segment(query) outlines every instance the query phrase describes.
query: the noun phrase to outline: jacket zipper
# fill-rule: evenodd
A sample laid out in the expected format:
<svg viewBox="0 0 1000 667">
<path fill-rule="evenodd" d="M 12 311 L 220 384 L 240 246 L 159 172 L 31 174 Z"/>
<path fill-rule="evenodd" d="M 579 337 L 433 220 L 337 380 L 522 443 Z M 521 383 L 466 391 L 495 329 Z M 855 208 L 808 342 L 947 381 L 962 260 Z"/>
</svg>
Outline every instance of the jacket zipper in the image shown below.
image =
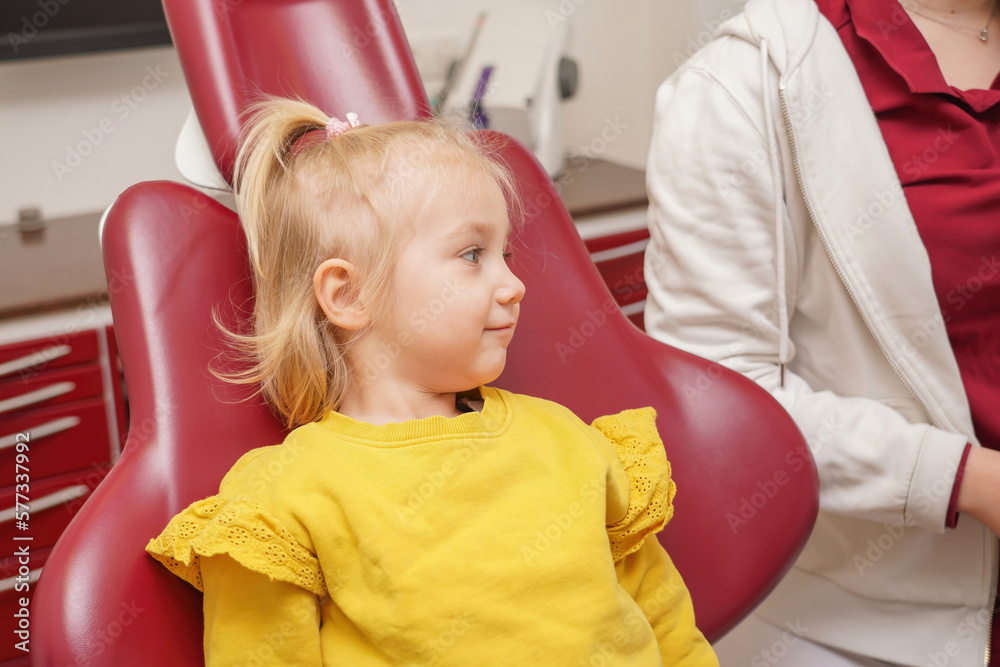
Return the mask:
<svg viewBox="0 0 1000 667">
<path fill-rule="evenodd" d="M 831 251 L 826 238 L 817 221 L 813 207 L 805 191 L 798 159 L 797 146 L 786 101 L 784 83 L 778 89 L 780 106 L 788 137 L 793 167 L 798 187 L 811 222 L 834 269 L 873 338 L 892 369 L 921 406 L 933 426 L 943 428 L 934 416 L 925 400 L 918 394 L 910 381 L 904 375 L 895 361 L 891 356 L 863 309 Z M 988 667 L 991 655 L 991 648 L 993 613 L 995 609 L 998 572 L 1000 572 L 1000 551 L 995 543 L 995 560 L 991 574 L 989 614 L 987 621 L 984 667 Z"/>
<path fill-rule="evenodd" d="M 783 84 L 779 86 L 779 101 L 789 139 L 792 161 L 797 183 L 811 221 L 816 230 L 821 243 L 839 278 L 873 338 L 877 344 L 883 355 L 899 378 L 918 402 L 934 426 L 942 428 L 925 401 L 916 391 L 911 383 L 903 374 L 876 332 L 867 315 L 861 307 L 854 291 L 848 283 L 839 265 L 835 260 L 823 231 L 819 227 L 812 205 L 805 191 L 798 159 L 796 142 L 788 111 Z"/>
</svg>

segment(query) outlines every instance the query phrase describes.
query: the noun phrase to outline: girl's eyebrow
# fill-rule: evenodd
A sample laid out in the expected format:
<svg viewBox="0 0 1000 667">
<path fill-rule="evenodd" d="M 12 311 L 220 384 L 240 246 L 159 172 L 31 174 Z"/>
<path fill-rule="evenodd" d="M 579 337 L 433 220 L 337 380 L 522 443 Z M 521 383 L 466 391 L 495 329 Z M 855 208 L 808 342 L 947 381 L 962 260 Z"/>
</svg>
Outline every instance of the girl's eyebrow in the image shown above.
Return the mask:
<svg viewBox="0 0 1000 667">
<path fill-rule="evenodd" d="M 478 234 L 486 236 L 494 233 L 496 228 L 494 224 L 478 221 L 473 221 L 448 234 L 446 238 L 455 238 L 470 234 Z M 509 236 L 512 230 L 512 225 L 508 222 L 505 236 L 505 240 Z"/>
</svg>

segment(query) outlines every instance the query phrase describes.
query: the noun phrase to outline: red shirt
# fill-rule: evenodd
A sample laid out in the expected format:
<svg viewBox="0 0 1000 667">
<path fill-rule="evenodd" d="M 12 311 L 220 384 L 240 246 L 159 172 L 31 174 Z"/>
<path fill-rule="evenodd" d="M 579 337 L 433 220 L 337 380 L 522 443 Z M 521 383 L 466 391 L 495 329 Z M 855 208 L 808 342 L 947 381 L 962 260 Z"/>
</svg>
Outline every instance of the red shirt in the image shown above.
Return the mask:
<svg viewBox="0 0 1000 667">
<path fill-rule="evenodd" d="M 933 283 L 971 407 L 976 434 L 984 446 L 1000 450 L 1000 74 L 988 90 L 961 90 L 948 85 L 922 35 L 896 0 L 817 0 L 820 10 L 836 28 L 854 64 L 879 125 L 931 263 Z"/>
<path fill-rule="evenodd" d="M 852 60 L 880 128 L 930 260 L 934 287 L 970 404 L 976 435 L 984 446 L 1000 450 L 1000 121 L 1000 73 L 988 90 L 961 90 L 948 85 L 926 41 L 897 0 L 816 0 L 821 12 L 834 26 Z M 968 450 L 967 446 L 952 496 L 948 525 L 953 527 L 957 518 L 954 508 Z M 994 656 L 1000 648 L 997 623 L 993 624 Z"/>
</svg>

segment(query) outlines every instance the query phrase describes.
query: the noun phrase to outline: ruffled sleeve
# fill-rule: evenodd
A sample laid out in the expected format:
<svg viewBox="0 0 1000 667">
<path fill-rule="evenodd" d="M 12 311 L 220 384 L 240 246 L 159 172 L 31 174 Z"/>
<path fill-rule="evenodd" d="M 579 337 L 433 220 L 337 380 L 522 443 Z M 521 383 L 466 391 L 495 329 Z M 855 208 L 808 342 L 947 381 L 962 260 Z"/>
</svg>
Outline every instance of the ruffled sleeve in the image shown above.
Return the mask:
<svg viewBox="0 0 1000 667">
<path fill-rule="evenodd" d="M 274 580 L 294 584 L 321 597 L 327 592 L 317 557 L 296 541 L 293 535 L 258 503 L 248 498 L 228 498 L 212 496 L 192 504 L 173 518 L 161 534 L 148 543 L 146 551 L 175 574 L 202 591 L 203 587 L 199 558 L 227 554 L 247 569 L 266 575 Z"/>
<path fill-rule="evenodd" d="M 606 436 L 613 446 L 618 460 L 611 465 L 619 465 L 625 474 L 609 475 L 608 496 L 609 506 L 625 507 L 620 518 L 609 517 L 607 530 L 612 553 L 615 563 L 640 549 L 645 538 L 660 531 L 673 515 L 673 499 L 677 488 L 671 477 L 671 469 L 655 424 L 656 413 L 652 407 L 630 410 L 596 419 L 591 425 Z"/>
</svg>

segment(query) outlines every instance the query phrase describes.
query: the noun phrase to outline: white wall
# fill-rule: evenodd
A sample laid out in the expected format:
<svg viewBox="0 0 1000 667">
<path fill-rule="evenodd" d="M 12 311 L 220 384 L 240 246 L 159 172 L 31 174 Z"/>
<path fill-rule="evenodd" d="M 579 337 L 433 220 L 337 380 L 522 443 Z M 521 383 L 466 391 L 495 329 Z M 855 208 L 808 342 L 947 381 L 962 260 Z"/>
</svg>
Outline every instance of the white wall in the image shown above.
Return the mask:
<svg viewBox="0 0 1000 667">
<path fill-rule="evenodd" d="M 4 159 L 0 163 L 0 225 L 16 221 L 18 208 L 38 205 L 47 219 L 104 210 L 123 189 L 141 180 L 181 179 L 173 163 L 174 143 L 191 105 L 175 51 L 170 46 L 87 55 L 0 63 L 0 124 Z"/>
<path fill-rule="evenodd" d="M 166 179 L 181 180 L 173 161 L 174 144 L 190 105 L 178 60 L 170 47 L 0 63 L 0 127 L 4 159 L 0 161 L 0 226 L 15 221 L 20 207 L 40 206 L 47 219 L 101 211 L 126 187 L 141 180 Z M 568 152 L 597 149 L 603 158 L 638 167 L 644 166 L 656 87 L 695 44 L 706 42 L 709 29 L 738 9 L 741 0 L 532 0 L 539 10 L 534 20 L 550 22 L 565 17 L 570 25 L 568 52 L 580 65 L 580 87 L 576 98 L 566 103 L 564 144 Z M 486 0 L 396 0 L 399 11 L 421 67 L 430 71 L 446 65 L 450 52 L 461 46 Z M 610 122 L 623 129 L 611 142 L 596 141 Z"/>
</svg>

